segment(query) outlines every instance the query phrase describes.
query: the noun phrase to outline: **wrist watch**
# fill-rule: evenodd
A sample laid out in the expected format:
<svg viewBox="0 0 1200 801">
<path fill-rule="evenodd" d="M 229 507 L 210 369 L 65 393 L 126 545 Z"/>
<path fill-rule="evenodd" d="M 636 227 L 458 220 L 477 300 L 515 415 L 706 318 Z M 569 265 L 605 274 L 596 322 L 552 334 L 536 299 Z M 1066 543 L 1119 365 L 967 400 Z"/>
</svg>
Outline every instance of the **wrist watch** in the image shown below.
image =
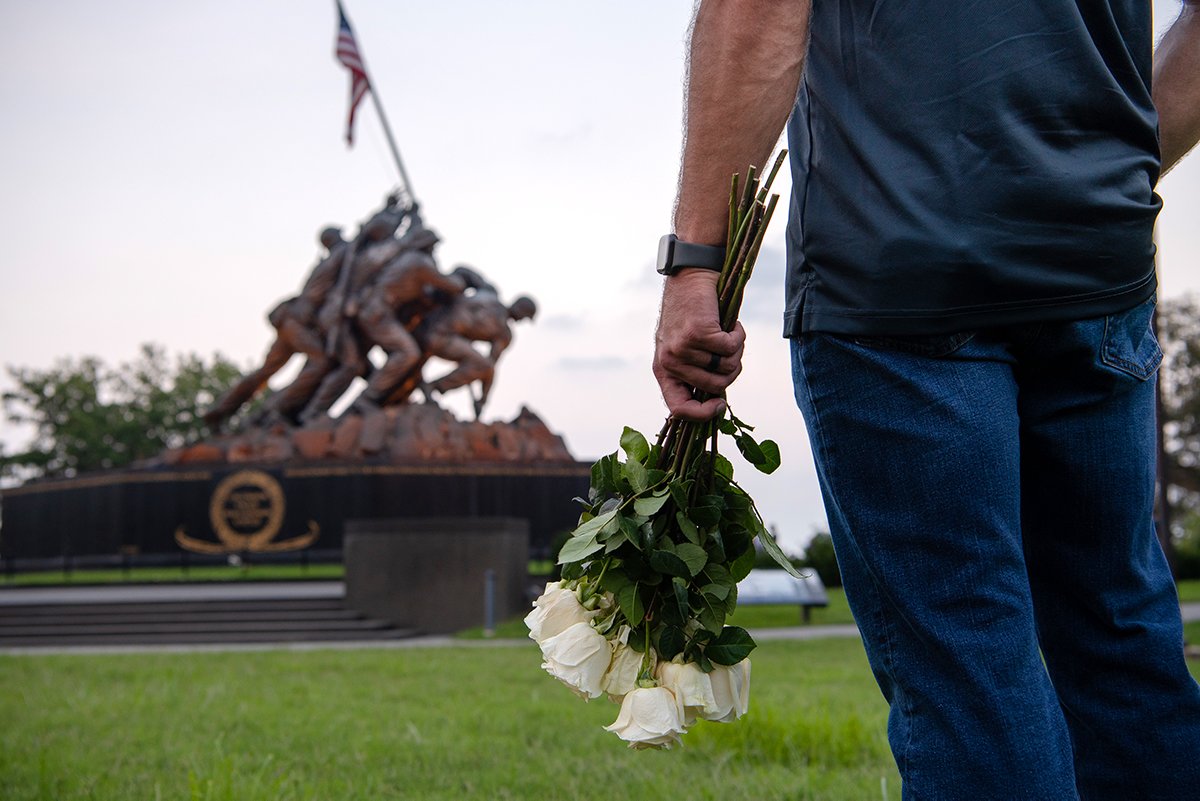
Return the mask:
<svg viewBox="0 0 1200 801">
<path fill-rule="evenodd" d="M 711 270 L 719 273 L 723 269 L 725 258 L 725 248 L 721 246 L 704 245 L 682 241 L 673 234 L 667 234 L 660 239 L 656 271 L 665 276 L 670 276 L 685 268 L 699 268 Z"/>
</svg>

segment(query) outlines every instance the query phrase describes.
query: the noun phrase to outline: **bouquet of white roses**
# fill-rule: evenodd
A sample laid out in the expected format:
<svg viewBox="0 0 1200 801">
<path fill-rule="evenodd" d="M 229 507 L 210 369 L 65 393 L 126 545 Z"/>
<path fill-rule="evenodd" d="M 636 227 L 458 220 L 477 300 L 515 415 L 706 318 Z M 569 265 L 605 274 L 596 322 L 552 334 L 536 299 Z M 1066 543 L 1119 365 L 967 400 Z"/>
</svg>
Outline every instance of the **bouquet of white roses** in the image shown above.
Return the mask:
<svg viewBox="0 0 1200 801">
<path fill-rule="evenodd" d="M 798 576 L 764 525 L 750 496 L 735 482 L 733 464 L 717 451 L 720 434 L 731 435 L 744 458 L 767 474 L 779 467 L 779 449 L 773 441 L 754 441 L 751 428 L 728 411 L 720 419 L 696 423 L 669 417 L 652 446 L 640 432 L 625 427 L 620 442 L 622 451 L 604 457 L 592 466 L 590 488 L 579 523 L 558 554 L 563 580 L 549 584 L 524 621 L 543 652 L 543 668 L 586 700 L 605 695 L 622 706 L 615 722 L 607 728 L 636 748 L 670 748 L 697 719 L 730 723 L 747 711 L 753 638 L 742 628 L 724 625 L 737 603 L 737 583 L 749 573 L 755 561 L 755 539 L 784 568 Z M 729 331 L 735 325 L 743 294 L 778 196 L 767 194 L 786 154 L 781 153 L 761 187 L 751 166 L 743 189 L 733 176 L 726 261 L 717 288 L 722 326 Z"/>
</svg>

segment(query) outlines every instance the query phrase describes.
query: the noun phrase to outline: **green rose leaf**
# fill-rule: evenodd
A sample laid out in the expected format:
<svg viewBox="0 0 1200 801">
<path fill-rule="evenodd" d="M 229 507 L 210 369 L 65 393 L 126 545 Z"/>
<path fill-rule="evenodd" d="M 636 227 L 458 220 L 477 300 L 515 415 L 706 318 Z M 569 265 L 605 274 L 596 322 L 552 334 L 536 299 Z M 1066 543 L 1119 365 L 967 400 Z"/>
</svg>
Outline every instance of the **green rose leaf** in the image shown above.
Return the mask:
<svg viewBox="0 0 1200 801">
<path fill-rule="evenodd" d="M 697 618 L 703 629 L 714 634 L 719 634 L 722 630 L 726 615 L 724 602 L 716 600 L 710 595 L 702 594 L 698 604 Z"/>
<path fill-rule="evenodd" d="M 632 628 L 640 625 L 645 615 L 645 606 L 639 591 L 640 585 L 633 581 L 621 587 L 619 591 L 615 594 L 618 605 Z"/>
<path fill-rule="evenodd" d="M 727 616 L 732 615 L 736 609 L 738 597 L 738 589 L 735 583 L 730 589 L 729 593 L 725 600 L 725 612 Z"/>
<path fill-rule="evenodd" d="M 760 543 L 768 555 L 781 567 L 792 576 L 799 579 L 803 578 L 799 571 L 793 566 L 788 558 L 780 548 L 770 531 L 763 527 L 758 531 L 758 538 Z"/>
<path fill-rule="evenodd" d="M 636 498 L 633 505 L 636 513 L 647 517 L 651 517 L 659 512 L 666 503 L 671 497 L 665 490 L 659 494 Z"/>
<path fill-rule="evenodd" d="M 677 614 L 679 626 L 685 624 L 689 615 L 689 597 L 686 580 L 679 578 L 674 578 L 670 586 L 671 592 L 664 604 L 664 612 L 669 612 L 668 618 L 675 618 Z"/>
<path fill-rule="evenodd" d="M 736 582 L 727 568 L 721 564 L 710 562 L 703 570 L 702 575 L 709 583 L 727 586 L 734 586 Z"/>
<path fill-rule="evenodd" d="M 573 538 L 567 541 L 559 552 L 557 564 L 565 564 L 579 562 L 604 548 L 604 543 L 597 541 L 595 534 L 590 536 Z"/>
<path fill-rule="evenodd" d="M 766 457 L 759 445 L 754 439 L 747 434 L 740 434 L 735 437 L 735 443 L 745 459 L 751 464 L 758 467 L 766 463 Z"/>
<path fill-rule="evenodd" d="M 658 638 L 658 654 L 661 659 L 668 661 L 683 652 L 686 641 L 686 637 L 682 628 L 676 626 L 664 625 Z"/>
<path fill-rule="evenodd" d="M 722 417 L 717 423 L 719 430 L 726 435 L 736 435 L 738 428 L 732 419 Z"/>
<path fill-rule="evenodd" d="M 641 536 L 641 550 L 648 552 L 652 550 L 658 538 L 654 530 L 654 526 L 653 522 L 648 522 L 639 527 L 639 532 Z"/>
<path fill-rule="evenodd" d="M 594 463 L 591 469 L 590 483 L 593 494 L 599 498 L 614 494 L 618 491 L 614 470 L 616 459 L 616 453 L 605 456 Z"/>
<path fill-rule="evenodd" d="M 694 482 L 691 480 L 677 480 L 671 482 L 668 487 L 672 497 L 677 507 L 681 510 L 688 508 L 688 500 L 691 489 Z"/>
<path fill-rule="evenodd" d="M 714 473 L 727 479 L 732 480 L 734 471 L 731 461 L 718 453 L 715 457 L 713 467 Z"/>
<path fill-rule="evenodd" d="M 752 506 L 752 501 L 746 493 L 738 488 L 731 485 L 724 494 L 723 498 L 727 511 L 732 512 L 740 512 L 748 509 Z"/>
<path fill-rule="evenodd" d="M 710 583 L 705 585 L 700 589 L 700 593 L 705 596 L 710 596 L 718 601 L 723 601 L 728 597 L 731 587 L 730 585 Z"/>
<path fill-rule="evenodd" d="M 645 647 L 645 637 L 646 633 L 643 627 L 639 626 L 632 626 L 628 638 L 628 644 L 631 649 L 638 653 L 644 653 Z"/>
<path fill-rule="evenodd" d="M 603 544 L 598 541 L 601 530 L 614 522 L 617 513 L 615 509 L 605 514 L 599 515 L 583 523 L 573 532 L 571 537 L 563 546 L 559 553 L 558 564 L 564 564 L 581 560 L 603 548 Z"/>
<path fill-rule="evenodd" d="M 706 646 L 705 653 L 713 663 L 729 666 L 734 665 L 748 657 L 756 646 L 754 640 L 746 630 L 735 626 L 727 626 Z"/>
<path fill-rule="evenodd" d="M 694 577 L 703 569 L 708 560 L 708 555 L 704 548 L 690 542 L 686 542 L 677 546 L 675 550 L 676 555 L 685 563 L 689 576 Z"/>
<path fill-rule="evenodd" d="M 619 530 L 604 541 L 604 554 L 607 555 L 615 552 L 628 541 L 623 530 Z"/>
<path fill-rule="evenodd" d="M 753 551 L 752 544 L 752 536 L 741 524 L 726 526 L 722 531 L 724 550 L 729 558 L 734 559 L 748 551 Z"/>
<path fill-rule="evenodd" d="M 639 526 L 636 521 L 627 516 L 622 515 L 620 518 L 620 524 L 624 539 L 640 550 L 642 547 L 642 537 Z"/>
<path fill-rule="evenodd" d="M 650 451 L 650 447 L 644 435 L 626 425 L 623 430 L 620 440 L 620 445 L 630 460 L 645 464 Z"/>
<path fill-rule="evenodd" d="M 726 558 L 726 553 L 724 545 L 724 540 L 720 530 L 716 528 L 708 529 L 707 535 L 703 544 L 709 556 L 710 562 L 725 562 Z"/>
<path fill-rule="evenodd" d="M 689 511 L 688 516 L 695 525 L 702 528 L 710 528 L 717 525 L 721 518 L 721 510 L 715 506 L 704 505 L 692 507 Z"/>
<path fill-rule="evenodd" d="M 681 511 L 676 513 L 676 521 L 681 531 L 688 540 L 693 543 L 698 544 L 702 541 L 700 532 L 694 523 Z"/>
<path fill-rule="evenodd" d="M 746 577 L 753 569 L 756 558 L 756 551 L 752 548 L 748 548 L 730 564 L 729 569 L 730 574 L 735 581 L 740 581 Z"/>
<path fill-rule="evenodd" d="M 764 462 L 756 465 L 757 469 L 761 472 L 767 474 L 773 473 L 781 464 L 781 459 L 779 447 L 773 440 L 765 440 L 759 443 L 759 448 L 764 457 Z"/>
<path fill-rule="evenodd" d="M 650 567 L 660 573 L 674 577 L 687 578 L 691 576 L 686 562 L 674 553 L 664 550 L 656 550 L 650 554 Z"/>
<path fill-rule="evenodd" d="M 645 467 L 641 463 L 631 459 L 622 466 L 623 473 L 635 493 L 640 493 L 645 491 L 649 487 L 648 479 Z"/>
<path fill-rule="evenodd" d="M 615 596 L 619 594 L 621 590 L 633 583 L 627 574 L 619 567 L 610 566 L 605 572 L 601 583 L 601 587 Z"/>
</svg>

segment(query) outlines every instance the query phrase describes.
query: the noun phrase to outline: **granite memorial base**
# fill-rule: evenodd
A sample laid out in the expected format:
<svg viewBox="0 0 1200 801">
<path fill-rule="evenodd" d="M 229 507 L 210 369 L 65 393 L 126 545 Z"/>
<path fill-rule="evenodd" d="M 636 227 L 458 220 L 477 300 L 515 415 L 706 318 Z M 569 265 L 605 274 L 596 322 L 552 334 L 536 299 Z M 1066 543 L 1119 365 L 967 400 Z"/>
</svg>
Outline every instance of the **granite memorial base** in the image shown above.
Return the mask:
<svg viewBox="0 0 1200 801">
<path fill-rule="evenodd" d="M 563 464 L 507 464 L 485 463 L 441 464 L 245 464 L 113 471 L 67 479 L 39 481 L 1 491 L 4 530 L 0 531 L 0 557 L 7 565 L 55 559 L 81 561 L 85 558 L 128 558 L 135 565 L 157 558 L 210 554 L 210 560 L 229 553 L 255 558 L 307 551 L 340 554 L 346 521 L 445 518 L 507 518 L 528 521 L 529 551 L 522 558 L 549 559 L 556 536 L 575 527 L 580 512 L 570 498 L 588 493 L 590 466 L 575 462 Z"/>
<path fill-rule="evenodd" d="M 490 584 L 495 621 L 502 620 L 527 610 L 526 592 L 530 525 L 525 519 L 494 517 L 445 518 L 352 520 L 346 522 L 344 545 L 346 605 L 369 616 L 428 633 L 447 633 L 484 625 L 488 588 Z"/>
</svg>

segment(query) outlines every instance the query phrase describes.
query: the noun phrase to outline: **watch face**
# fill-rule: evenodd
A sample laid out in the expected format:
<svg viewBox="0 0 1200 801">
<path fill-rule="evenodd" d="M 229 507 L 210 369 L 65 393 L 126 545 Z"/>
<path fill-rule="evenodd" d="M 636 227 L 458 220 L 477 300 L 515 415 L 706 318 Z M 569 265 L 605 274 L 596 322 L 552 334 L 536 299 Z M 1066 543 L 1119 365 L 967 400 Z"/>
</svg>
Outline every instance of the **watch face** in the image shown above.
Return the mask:
<svg viewBox="0 0 1200 801">
<path fill-rule="evenodd" d="M 663 274 L 669 274 L 671 267 L 674 245 L 676 238 L 674 234 L 668 234 L 661 237 L 659 244 L 657 263 L 657 271 Z"/>
</svg>

